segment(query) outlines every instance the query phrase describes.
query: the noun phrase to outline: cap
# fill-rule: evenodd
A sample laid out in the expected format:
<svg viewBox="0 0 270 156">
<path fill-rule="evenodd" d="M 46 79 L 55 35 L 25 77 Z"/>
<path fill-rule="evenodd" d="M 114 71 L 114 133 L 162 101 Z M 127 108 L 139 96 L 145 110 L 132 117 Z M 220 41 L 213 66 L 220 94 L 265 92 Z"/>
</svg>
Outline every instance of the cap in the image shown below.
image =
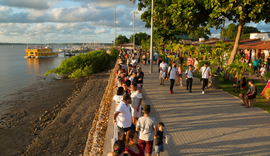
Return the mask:
<svg viewBox="0 0 270 156">
<path fill-rule="evenodd" d="M 138 67 L 137 70 L 141 70 L 141 67 Z"/>
</svg>

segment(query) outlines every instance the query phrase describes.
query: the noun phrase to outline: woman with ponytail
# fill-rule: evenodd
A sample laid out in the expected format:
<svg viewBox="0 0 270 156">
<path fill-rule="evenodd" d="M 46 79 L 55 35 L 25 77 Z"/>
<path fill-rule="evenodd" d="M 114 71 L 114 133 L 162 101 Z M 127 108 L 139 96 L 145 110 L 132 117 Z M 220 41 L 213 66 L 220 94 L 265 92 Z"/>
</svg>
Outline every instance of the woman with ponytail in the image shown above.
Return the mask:
<svg viewBox="0 0 270 156">
<path fill-rule="evenodd" d="M 144 156 L 144 152 L 140 145 L 138 144 L 139 142 L 139 137 L 137 133 L 133 130 L 130 130 L 124 133 L 123 134 L 121 140 L 123 140 L 125 144 L 126 148 L 125 146 L 125 151 L 129 153 L 130 156 Z"/>
<path fill-rule="evenodd" d="M 113 152 L 108 153 L 107 156 L 131 156 L 126 152 L 125 151 L 125 145 L 123 141 L 122 140 L 118 140 L 114 143 Z"/>
</svg>

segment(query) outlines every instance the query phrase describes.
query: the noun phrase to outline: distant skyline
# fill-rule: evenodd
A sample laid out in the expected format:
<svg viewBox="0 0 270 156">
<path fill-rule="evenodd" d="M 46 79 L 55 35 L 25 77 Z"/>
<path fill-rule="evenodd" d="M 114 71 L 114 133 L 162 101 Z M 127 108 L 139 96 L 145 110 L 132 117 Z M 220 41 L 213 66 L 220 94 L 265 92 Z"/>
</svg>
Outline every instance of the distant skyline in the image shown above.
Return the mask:
<svg viewBox="0 0 270 156">
<path fill-rule="evenodd" d="M 87 43 L 91 42 L 110 43 L 114 40 L 114 8 L 116 5 L 117 15 L 117 36 L 121 34 L 130 37 L 133 33 L 133 15 L 129 12 L 136 10 L 137 12 L 137 4 L 133 5 L 132 1 L 126 0 L 0 0 L 0 42 L 19 43 L 39 43 L 43 42 L 58 43 L 67 43 L 73 41 L 74 43 L 81 42 Z M 150 34 L 150 29 L 145 28 L 145 23 L 139 18 L 143 12 L 139 12 L 136 16 L 135 21 L 136 32 L 145 32 Z M 253 23 L 245 24 L 248 26 L 252 26 L 256 27 L 263 32 L 270 31 L 270 24 L 265 24 L 262 22 L 257 24 Z M 211 29 L 212 37 L 219 37 L 220 30 Z M 226 22 L 226 26 L 230 24 L 232 22 Z"/>
</svg>

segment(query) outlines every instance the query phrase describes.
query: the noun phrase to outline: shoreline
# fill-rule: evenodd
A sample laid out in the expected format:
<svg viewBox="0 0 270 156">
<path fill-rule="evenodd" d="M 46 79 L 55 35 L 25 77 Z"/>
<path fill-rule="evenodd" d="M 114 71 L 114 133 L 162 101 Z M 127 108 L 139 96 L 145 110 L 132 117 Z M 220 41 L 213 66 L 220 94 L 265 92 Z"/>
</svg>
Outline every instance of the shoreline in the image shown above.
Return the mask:
<svg viewBox="0 0 270 156">
<path fill-rule="evenodd" d="M 108 81 L 109 75 L 108 71 L 104 71 L 93 75 L 90 79 L 82 78 L 77 81 L 68 79 L 64 80 L 59 80 L 46 82 L 42 82 L 37 85 L 36 83 L 30 85 L 5 96 L 0 102 L 0 106 L 1 110 L 0 115 L 0 141 L 2 144 L 0 147 L 0 155 L 68 155 L 71 153 L 78 153 L 83 152 L 89 128 L 91 128 L 91 123 L 99 106 L 103 94 Z M 81 124 L 77 126 L 73 126 L 76 122 L 81 122 Z M 70 134 L 63 135 L 68 130 Z M 56 135 L 52 140 L 51 135 Z M 77 135 L 73 134 L 77 130 Z M 64 122 L 64 119 L 69 120 Z M 68 145 L 72 142 L 72 145 Z"/>
</svg>

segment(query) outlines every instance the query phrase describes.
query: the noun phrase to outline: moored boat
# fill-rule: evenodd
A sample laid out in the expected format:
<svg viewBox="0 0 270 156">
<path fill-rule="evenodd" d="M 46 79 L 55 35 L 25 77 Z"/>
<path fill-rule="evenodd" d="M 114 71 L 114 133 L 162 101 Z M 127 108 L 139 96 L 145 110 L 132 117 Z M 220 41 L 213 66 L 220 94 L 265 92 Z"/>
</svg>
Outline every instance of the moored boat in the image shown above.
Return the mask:
<svg viewBox="0 0 270 156">
<path fill-rule="evenodd" d="M 37 48 L 27 47 L 29 48 L 25 49 L 26 56 L 25 54 L 24 58 L 42 58 L 53 57 L 57 57 L 58 55 L 58 53 L 54 52 L 53 52 L 52 48 L 44 46 L 45 47 L 39 46 L 35 47 Z"/>
</svg>

